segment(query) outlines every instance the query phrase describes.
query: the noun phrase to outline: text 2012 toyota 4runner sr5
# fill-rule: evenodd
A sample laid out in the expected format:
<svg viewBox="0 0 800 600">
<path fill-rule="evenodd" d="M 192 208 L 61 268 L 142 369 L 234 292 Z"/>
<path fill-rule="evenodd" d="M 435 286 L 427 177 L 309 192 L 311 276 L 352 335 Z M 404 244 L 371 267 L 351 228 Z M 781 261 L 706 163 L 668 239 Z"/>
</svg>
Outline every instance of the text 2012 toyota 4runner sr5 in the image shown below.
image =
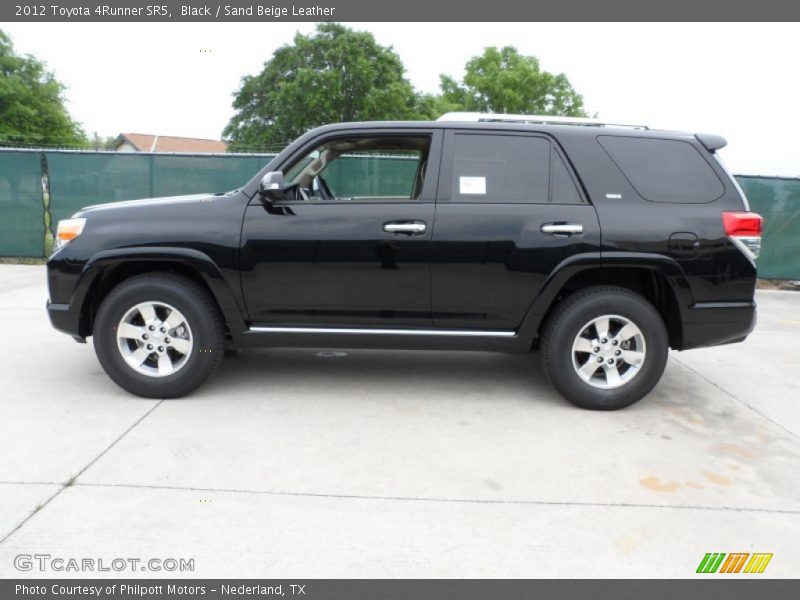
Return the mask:
<svg viewBox="0 0 800 600">
<path fill-rule="evenodd" d="M 227 347 L 323 347 L 472 350 L 523 353 L 539 348 L 549 378 L 565 398 L 586 409 L 618 409 L 639 400 L 653 388 L 664 370 L 668 351 L 742 341 L 755 326 L 755 259 L 760 248 L 761 217 L 751 212 L 740 188 L 714 155 L 727 142 L 717 135 L 694 135 L 604 124 L 591 119 L 452 113 L 435 122 L 383 122 L 335 124 L 312 130 L 293 142 L 242 188 L 232 192 L 124 202 L 88 207 L 57 226 L 57 249 L 49 261 L 49 315 L 54 326 L 82 341 L 91 335 L 102 368 L 124 389 L 145 397 L 170 398 L 190 393 L 217 368 Z"/>
</svg>

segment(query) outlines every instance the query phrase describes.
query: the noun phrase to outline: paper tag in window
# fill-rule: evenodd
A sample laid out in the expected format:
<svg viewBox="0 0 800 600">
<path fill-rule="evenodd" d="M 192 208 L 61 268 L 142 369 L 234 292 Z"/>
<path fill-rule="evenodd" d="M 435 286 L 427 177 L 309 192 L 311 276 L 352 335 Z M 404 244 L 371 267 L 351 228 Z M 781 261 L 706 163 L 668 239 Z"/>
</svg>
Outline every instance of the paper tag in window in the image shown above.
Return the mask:
<svg viewBox="0 0 800 600">
<path fill-rule="evenodd" d="M 459 179 L 459 193 L 462 195 L 486 195 L 486 177 L 469 177 L 461 176 Z"/>
</svg>

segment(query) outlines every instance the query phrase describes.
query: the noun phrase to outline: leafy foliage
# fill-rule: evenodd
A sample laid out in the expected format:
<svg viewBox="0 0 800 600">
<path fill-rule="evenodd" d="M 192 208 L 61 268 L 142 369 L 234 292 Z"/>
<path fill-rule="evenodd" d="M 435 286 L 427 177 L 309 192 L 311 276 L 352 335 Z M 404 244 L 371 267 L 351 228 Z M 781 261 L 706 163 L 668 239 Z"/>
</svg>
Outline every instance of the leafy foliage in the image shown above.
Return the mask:
<svg viewBox="0 0 800 600">
<path fill-rule="evenodd" d="M 87 145 L 86 136 L 78 124 L 73 121 L 65 107 L 63 96 L 64 86 L 56 80 L 52 73 L 46 70 L 45 65 L 33 56 L 16 54 L 10 38 L 0 29 L 0 143 L 72 147 Z"/>
<path fill-rule="evenodd" d="M 404 67 L 399 57 L 391 48 L 380 46 L 371 33 L 354 31 L 339 24 L 326 23 L 318 25 L 314 35 L 296 34 L 293 43 L 279 48 L 258 75 L 244 77 L 240 88 L 234 95 L 235 114 L 223 132 L 231 151 L 277 149 L 309 129 L 323 124 L 348 121 L 435 119 L 449 111 L 468 111 L 585 116 L 581 96 L 573 89 L 565 74 L 555 75 L 541 69 L 536 57 L 521 55 L 514 47 L 490 48 L 468 61 L 463 81 L 441 75 L 441 94 L 417 93 L 404 77 Z"/>
<path fill-rule="evenodd" d="M 354 31 L 337 23 L 321 23 L 312 36 L 296 34 L 293 44 L 280 47 L 258 75 L 245 77 L 233 103 L 236 113 L 223 132 L 233 150 L 281 145 L 313 127 L 332 122 L 406 119 L 418 117 L 414 110 L 417 98 L 410 84 L 404 77 L 404 69 L 400 58 L 391 48 L 380 46 L 371 33 Z"/>
<path fill-rule="evenodd" d="M 446 99 L 440 95 L 424 93 L 417 93 L 414 100 L 414 104 L 413 108 L 414 118 L 425 120 L 434 120 L 443 114 L 448 112 L 464 110 L 460 104 L 454 103 Z"/>
<path fill-rule="evenodd" d="M 508 46 L 501 49 L 494 47 L 486 48 L 483 54 L 472 58 L 466 65 L 466 74 L 462 83 L 446 75 L 441 76 L 442 100 L 465 111 L 528 114 L 541 114 L 567 116 L 584 116 L 582 97 L 573 89 L 565 74 L 555 75 L 541 69 L 536 57 L 522 55 L 513 47 Z"/>
</svg>

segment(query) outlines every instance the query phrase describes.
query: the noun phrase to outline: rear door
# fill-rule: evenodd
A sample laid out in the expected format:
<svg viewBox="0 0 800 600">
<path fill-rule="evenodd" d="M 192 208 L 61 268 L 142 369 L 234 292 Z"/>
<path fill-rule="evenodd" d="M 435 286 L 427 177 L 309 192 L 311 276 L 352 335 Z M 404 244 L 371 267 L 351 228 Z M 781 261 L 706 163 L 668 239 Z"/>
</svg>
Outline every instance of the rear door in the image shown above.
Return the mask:
<svg viewBox="0 0 800 600">
<path fill-rule="evenodd" d="M 433 324 L 440 327 L 488 329 L 517 329 L 548 276 L 560 263 L 579 253 L 599 252 L 600 228 L 594 207 L 587 202 L 565 156 L 554 140 L 544 135 L 468 130 L 451 130 L 445 135 L 442 168 L 437 197 L 436 226 L 432 242 L 431 259 Z"/>
</svg>

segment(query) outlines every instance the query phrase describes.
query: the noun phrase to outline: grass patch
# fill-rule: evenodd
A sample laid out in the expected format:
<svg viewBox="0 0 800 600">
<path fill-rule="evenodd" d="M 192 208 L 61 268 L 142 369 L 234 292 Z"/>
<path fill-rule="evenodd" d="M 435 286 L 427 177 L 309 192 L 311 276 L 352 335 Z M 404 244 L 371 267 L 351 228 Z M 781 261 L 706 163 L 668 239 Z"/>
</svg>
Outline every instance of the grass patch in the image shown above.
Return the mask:
<svg viewBox="0 0 800 600">
<path fill-rule="evenodd" d="M 47 259 L 43 258 L 27 257 L 0 257 L 0 265 L 44 265 Z"/>
</svg>

